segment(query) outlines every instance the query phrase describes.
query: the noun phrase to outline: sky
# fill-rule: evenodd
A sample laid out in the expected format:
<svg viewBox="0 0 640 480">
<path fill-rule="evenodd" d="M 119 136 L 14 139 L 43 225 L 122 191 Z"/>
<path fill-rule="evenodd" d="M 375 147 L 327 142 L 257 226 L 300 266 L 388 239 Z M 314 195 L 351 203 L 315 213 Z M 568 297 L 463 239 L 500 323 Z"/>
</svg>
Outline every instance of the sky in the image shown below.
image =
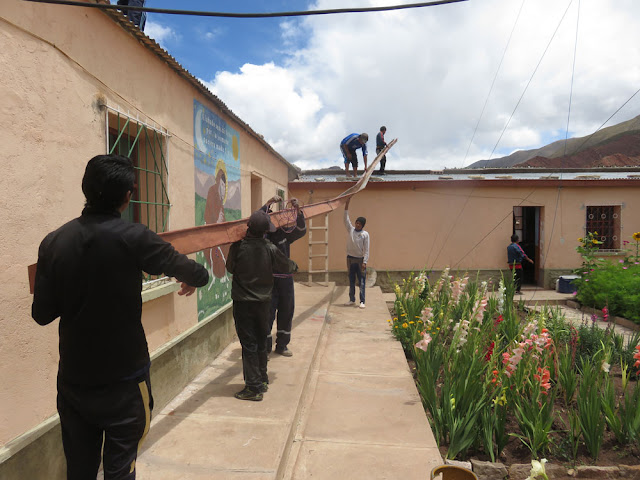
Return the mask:
<svg viewBox="0 0 640 480">
<path fill-rule="evenodd" d="M 640 0 L 470 0 L 460 3 L 386 12 L 344 14 L 272 19 L 237 19 L 149 14 L 145 31 L 286 159 L 304 170 L 343 165 L 338 143 L 350 133 L 369 133 L 370 160 L 375 156 L 375 136 L 383 124 L 387 127 L 385 140 L 399 139 L 387 156 L 387 170 L 461 168 L 481 159 L 497 158 L 519 150 L 536 148 L 566 137 L 585 136 L 596 130 L 627 102 L 604 126 L 616 124 L 640 115 L 640 92 L 629 100 L 640 87 Z M 416 3 L 416 0 L 216 0 L 147 0 L 147 7 L 230 12 L 268 12 L 393 5 Z"/>
</svg>

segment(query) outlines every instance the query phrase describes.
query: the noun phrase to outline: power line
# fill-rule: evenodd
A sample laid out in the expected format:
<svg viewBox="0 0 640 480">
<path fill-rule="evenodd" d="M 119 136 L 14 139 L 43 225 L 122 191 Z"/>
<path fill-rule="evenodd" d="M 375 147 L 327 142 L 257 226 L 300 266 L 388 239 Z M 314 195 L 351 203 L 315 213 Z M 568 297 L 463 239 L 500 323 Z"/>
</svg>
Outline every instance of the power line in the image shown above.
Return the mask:
<svg viewBox="0 0 640 480">
<path fill-rule="evenodd" d="M 515 113 L 521 102 L 533 79 L 545 56 L 567 13 L 574 0 L 571 0 L 568 5 L 556 28 L 547 45 L 541 57 L 532 74 L 515 107 L 496 143 L 491 153 L 490 158 L 492 158 L 494 153 L 498 146 Z"/>
<path fill-rule="evenodd" d="M 204 11 L 182 10 L 140 7 L 82 2 L 83 1 L 65 0 L 23 0 L 30 2 L 85 7 L 96 8 L 106 10 L 136 11 L 152 13 L 179 15 L 204 16 L 209 17 L 238 18 L 244 19 L 251 18 L 267 18 L 290 17 L 324 15 L 332 14 L 377 12 L 410 9 L 449 4 L 468 1 L 469 0 L 441 0 L 401 5 L 378 7 L 349 8 L 283 12 L 249 13 L 212 12 Z"/>
<path fill-rule="evenodd" d="M 523 0 L 518 13 L 510 34 L 497 69 L 495 74 L 486 99 L 477 122 L 471 139 L 470 140 L 463 162 L 463 164 L 466 164 L 466 160 L 468 156 L 469 151 L 474 139 L 481 120 L 483 116 L 485 110 L 489 99 L 494 87 L 497 77 L 499 73 L 514 32 L 519 19 L 526 0 Z"/>
</svg>

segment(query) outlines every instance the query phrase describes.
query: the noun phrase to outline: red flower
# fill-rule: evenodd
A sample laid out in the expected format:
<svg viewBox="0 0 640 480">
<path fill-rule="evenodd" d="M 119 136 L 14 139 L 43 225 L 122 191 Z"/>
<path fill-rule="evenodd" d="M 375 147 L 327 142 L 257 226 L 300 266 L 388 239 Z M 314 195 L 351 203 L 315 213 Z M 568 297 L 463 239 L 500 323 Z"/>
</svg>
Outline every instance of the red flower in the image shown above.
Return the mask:
<svg viewBox="0 0 640 480">
<path fill-rule="evenodd" d="M 502 315 L 498 315 L 500 316 L 495 320 L 494 325 L 495 326 L 499 325 L 503 320 L 504 320 Z"/>
<path fill-rule="evenodd" d="M 490 361 L 492 355 L 494 350 L 495 344 L 495 342 L 491 342 L 490 346 L 489 347 L 485 356 L 485 360 L 488 361 Z"/>
</svg>

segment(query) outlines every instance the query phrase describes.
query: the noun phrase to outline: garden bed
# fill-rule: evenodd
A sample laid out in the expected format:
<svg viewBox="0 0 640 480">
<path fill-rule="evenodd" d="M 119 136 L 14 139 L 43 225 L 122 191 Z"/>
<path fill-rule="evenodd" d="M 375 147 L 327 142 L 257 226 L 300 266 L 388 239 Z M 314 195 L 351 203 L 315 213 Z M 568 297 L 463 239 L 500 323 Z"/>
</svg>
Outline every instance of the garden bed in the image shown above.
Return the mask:
<svg viewBox="0 0 640 480">
<path fill-rule="evenodd" d="M 424 276 L 411 277 L 395 288 L 396 300 L 390 322 L 393 333 L 401 341 L 443 458 L 476 462 L 492 461 L 513 469 L 512 478 L 526 478 L 519 473 L 534 459 L 545 459 L 558 470 L 549 478 L 564 478 L 568 471 L 585 479 L 601 467 L 610 467 L 608 473 L 600 472 L 599 477 L 616 478 L 623 474 L 620 465 L 632 465 L 635 473 L 626 472 L 627 478 L 640 478 L 640 389 L 637 378 L 640 367 L 640 334 L 631 337 L 628 345 L 611 329 L 602 330 L 593 322 L 575 327 L 564 321 L 558 309 L 527 313 L 516 310 L 513 300 L 513 285 L 502 285 L 494 298 L 489 298 L 486 284 L 477 285 L 465 278 L 452 279 L 446 273 L 431 286 Z"/>
</svg>

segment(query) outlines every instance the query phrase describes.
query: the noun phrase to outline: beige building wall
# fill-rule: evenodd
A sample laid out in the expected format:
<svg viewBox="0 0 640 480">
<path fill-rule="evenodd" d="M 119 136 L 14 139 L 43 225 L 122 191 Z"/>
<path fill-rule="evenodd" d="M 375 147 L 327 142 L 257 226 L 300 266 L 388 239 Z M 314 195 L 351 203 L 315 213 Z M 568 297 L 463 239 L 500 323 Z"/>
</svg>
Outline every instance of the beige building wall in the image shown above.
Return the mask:
<svg viewBox="0 0 640 480">
<path fill-rule="evenodd" d="M 2 0 L 0 8 L 0 142 L 3 148 L 3 170 L 0 180 L 3 202 L 0 212 L 0 280 L 4 286 L 0 291 L 0 392 L 0 447 L 55 414 L 58 349 L 57 321 L 45 327 L 38 326 L 30 317 L 31 301 L 26 267 L 36 262 L 38 245 L 45 235 L 81 213 L 84 201 L 81 189 L 81 180 L 87 161 L 93 156 L 106 153 L 105 104 L 168 130 L 167 152 L 169 171 L 168 193 L 172 204 L 169 223 L 170 230 L 194 226 L 194 140 L 193 123 L 194 99 L 205 105 L 240 133 L 242 193 L 242 216 L 249 216 L 252 202 L 260 204 L 287 185 L 290 166 L 212 96 L 198 88 L 189 74 L 169 67 L 170 60 L 161 58 L 110 16 L 95 9 L 32 3 L 19 0 Z M 143 304 L 143 320 L 151 353 L 197 324 L 196 295 L 186 298 L 170 293 Z M 262 198 L 251 198 L 251 175 L 262 178 Z"/>
<path fill-rule="evenodd" d="M 564 181 L 560 192 L 557 186 L 535 180 L 514 182 L 489 181 L 485 182 L 439 180 L 427 182 L 370 182 L 365 190 L 353 197 L 349 210 L 352 224 L 359 215 L 368 218 L 365 228 L 370 234 L 371 242 L 369 266 L 377 270 L 378 277 L 385 272 L 431 270 L 441 270 L 446 267 L 473 272 L 480 270 L 493 271 L 506 268 L 506 250 L 513 232 L 513 206 L 540 207 L 540 251 L 539 268 L 549 271 L 570 270 L 579 267 L 581 260 L 575 249 L 584 233 L 586 218 L 586 206 L 621 205 L 621 236 L 630 241 L 632 233 L 640 230 L 640 184 L 638 180 L 606 181 Z M 343 222 L 344 212 L 342 208 L 329 214 L 329 271 L 346 272 L 346 232 Z M 308 204 L 334 198 L 350 187 L 352 183 L 290 182 L 290 193 Z M 308 270 L 308 235 L 307 239 L 292 244 L 292 257 L 304 272 Z M 542 273 L 538 283 L 542 285 Z"/>
</svg>

